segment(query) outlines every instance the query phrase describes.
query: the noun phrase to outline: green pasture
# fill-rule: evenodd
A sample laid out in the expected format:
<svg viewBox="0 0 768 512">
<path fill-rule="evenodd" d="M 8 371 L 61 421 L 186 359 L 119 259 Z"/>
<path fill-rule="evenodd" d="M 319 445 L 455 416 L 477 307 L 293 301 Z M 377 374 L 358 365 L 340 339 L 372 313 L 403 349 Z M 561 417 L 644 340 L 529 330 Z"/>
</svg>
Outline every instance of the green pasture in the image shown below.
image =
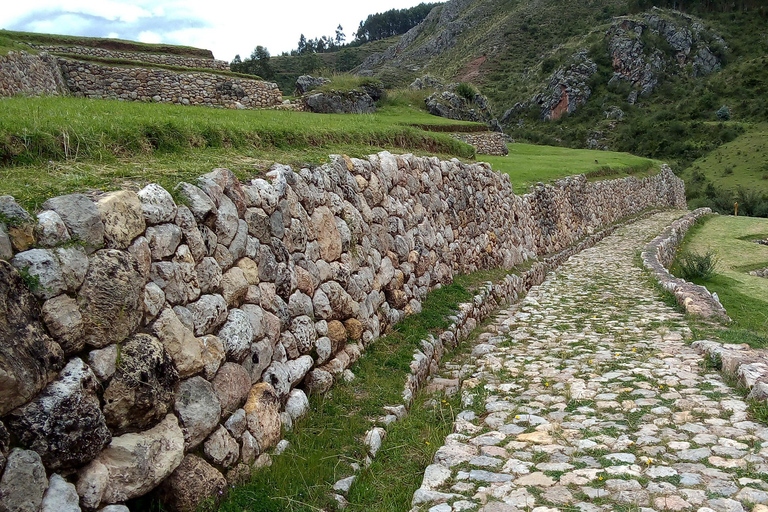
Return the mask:
<svg viewBox="0 0 768 512">
<path fill-rule="evenodd" d="M 768 237 L 768 219 L 750 217 L 710 216 L 691 228 L 680 251 L 691 251 L 702 254 L 712 250 L 718 258 L 717 275 L 708 281 L 695 281 L 717 293 L 728 314 L 735 322 L 736 327 L 768 335 L 768 279 L 749 275 L 748 271 L 768 266 L 768 246 L 755 243 L 755 239 Z"/>
<path fill-rule="evenodd" d="M 580 149 L 572 149 L 561 147 L 516 143 L 508 145 L 509 155 L 501 157 L 478 155 L 478 159 L 490 163 L 494 169 L 509 174 L 514 191 L 518 194 L 528 193 L 529 187 L 539 182 L 550 182 L 573 174 L 584 174 L 593 179 L 610 179 L 633 175 L 641 178 L 658 170 L 661 162 L 625 153 Z"/>
</svg>

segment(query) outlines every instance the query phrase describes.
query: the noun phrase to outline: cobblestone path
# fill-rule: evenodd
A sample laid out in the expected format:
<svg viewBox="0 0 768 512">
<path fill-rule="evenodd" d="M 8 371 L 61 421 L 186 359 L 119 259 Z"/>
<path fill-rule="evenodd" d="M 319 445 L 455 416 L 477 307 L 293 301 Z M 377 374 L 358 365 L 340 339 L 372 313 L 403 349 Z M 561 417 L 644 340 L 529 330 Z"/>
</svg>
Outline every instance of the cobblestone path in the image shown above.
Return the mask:
<svg viewBox="0 0 768 512">
<path fill-rule="evenodd" d="M 462 392 L 463 411 L 457 415 L 453 430 L 426 471 L 421 489 L 414 494 L 413 510 L 434 512 L 675 511 L 688 510 L 706 512 L 768 511 L 768 482 L 768 428 L 749 420 L 742 397 L 724 384 L 719 372 L 702 368 L 702 358 L 685 341 L 691 336 L 683 316 L 654 297 L 654 290 L 636 262 L 639 249 L 680 214 L 667 211 L 621 229 L 592 248 L 573 257 L 519 303 L 500 313 L 481 335 L 470 364 L 447 366 L 443 377 L 465 377 Z"/>
</svg>

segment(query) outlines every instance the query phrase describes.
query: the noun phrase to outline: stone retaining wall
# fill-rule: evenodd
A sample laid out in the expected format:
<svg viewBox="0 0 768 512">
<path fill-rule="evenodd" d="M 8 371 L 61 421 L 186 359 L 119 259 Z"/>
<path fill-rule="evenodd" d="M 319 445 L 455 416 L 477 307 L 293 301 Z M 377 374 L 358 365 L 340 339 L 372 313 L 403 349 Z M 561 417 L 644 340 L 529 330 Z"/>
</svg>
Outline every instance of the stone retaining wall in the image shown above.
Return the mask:
<svg viewBox="0 0 768 512">
<path fill-rule="evenodd" d="M 664 289 L 674 294 L 677 302 L 683 306 L 689 314 L 693 314 L 706 318 L 714 318 L 725 321 L 730 321 L 726 311 L 717 298 L 704 287 L 689 282 L 683 279 L 672 276 L 666 268 L 671 265 L 688 230 L 702 217 L 712 213 L 710 208 L 699 208 L 676 221 L 657 237 L 647 245 L 641 255 L 644 267 L 649 270 Z"/>
<path fill-rule="evenodd" d="M 230 108 L 265 108 L 282 104 L 282 95 L 276 84 L 262 81 L 228 77 L 209 73 L 181 73 L 162 69 L 144 68 L 129 68 L 101 65 L 96 63 L 76 61 L 60 58 L 59 62 L 69 90 L 76 96 L 103 99 L 116 99 L 132 101 L 149 101 L 190 105 L 219 106 Z"/>
<path fill-rule="evenodd" d="M 88 510 L 138 497 L 157 487 L 171 509 L 192 510 L 201 497 L 216 494 L 266 461 L 285 429 L 308 410 L 307 392 L 326 392 L 369 344 L 407 315 L 418 311 L 428 291 L 460 274 L 493 267 L 511 268 L 530 258 L 549 255 L 584 241 L 594 232 L 650 207 L 685 207 L 683 184 L 667 167 L 658 176 L 589 183 L 581 175 L 538 187 L 526 196 L 515 196 L 507 178 L 484 165 L 382 153 L 363 160 L 337 156 L 321 168 L 297 170 L 277 165 L 263 178 L 241 184 L 228 169 L 216 169 L 193 184 L 181 183 L 173 195 L 157 186 L 90 196 L 76 194 L 49 199 L 35 219 L 7 196 L 0 199 L 0 258 L 0 290 L 0 471 L 0 499 L 37 508 L 43 500 L 72 499 Z"/>
<path fill-rule="evenodd" d="M 35 45 L 27 43 L 31 47 L 41 51 L 58 54 L 82 55 L 110 59 L 120 59 L 164 65 L 191 68 L 196 68 L 226 71 L 230 70 L 229 63 L 225 61 L 212 59 L 189 57 L 184 57 L 176 55 L 153 54 L 149 53 L 108 50 L 100 48 L 76 46 Z"/>
<path fill-rule="evenodd" d="M 67 88 L 55 58 L 45 53 L 33 55 L 23 51 L 19 52 L 10 51 L 6 56 L 0 56 L 0 98 L 13 96 L 18 94 L 29 95 L 56 95 L 64 93 Z"/>
<path fill-rule="evenodd" d="M 478 154 L 497 156 L 506 156 L 509 152 L 507 145 L 507 139 L 503 133 L 493 132 L 485 133 L 458 133 L 452 134 L 453 137 L 475 147 Z"/>
</svg>

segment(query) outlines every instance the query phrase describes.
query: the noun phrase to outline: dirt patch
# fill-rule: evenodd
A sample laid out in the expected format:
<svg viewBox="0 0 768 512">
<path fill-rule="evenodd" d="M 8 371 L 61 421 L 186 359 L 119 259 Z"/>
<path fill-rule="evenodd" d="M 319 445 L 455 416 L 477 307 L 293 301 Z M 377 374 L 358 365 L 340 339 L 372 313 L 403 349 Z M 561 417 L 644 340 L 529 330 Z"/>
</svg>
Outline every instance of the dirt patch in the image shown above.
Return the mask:
<svg viewBox="0 0 768 512">
<path fill-rule="evenodd" d="M 488 58 L 484 55 L 477 58 L 468 63 L 459 73 L 456 77 L 456 80 L 462 82 L 470 82 L 477 81 L 481 77 L 480 68 L 487 59 Z"/>
</svg>

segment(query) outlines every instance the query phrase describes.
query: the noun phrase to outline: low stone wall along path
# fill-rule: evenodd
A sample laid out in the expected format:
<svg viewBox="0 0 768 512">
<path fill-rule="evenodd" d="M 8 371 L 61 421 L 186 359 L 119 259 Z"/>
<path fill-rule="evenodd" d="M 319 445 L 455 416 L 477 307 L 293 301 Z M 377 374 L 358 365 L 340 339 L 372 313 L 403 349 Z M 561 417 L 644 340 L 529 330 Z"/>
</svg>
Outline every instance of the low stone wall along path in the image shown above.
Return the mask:
<svg viewBox="0 0 768 512">
<path fill-rule="evenodd" d="M 447 365 L 443 377 L 463 377 L 462 398 L 464 410 L 457 414 L 453 430 L 426 470 L 422 487 L 414 494 L 413 511 L 436 512 L 664 511 L 735 512 L 768 510 L 768 485 L 764 480 L 768 470 L 768 427 L 749 420 L 745 401 L 727 385 L 717 371 L 703 368 L 701 356 L 686 343 L 691 334 L 684 317 L 658 299 L 648 278 L 637 264 L 639 250 L 682 213 L 666 211 L 622 228 L 593 247 L 573 257 L 520 302 L 503 311 L 486 327 L 473 351 L 470 365 Z"/>
</svg>

